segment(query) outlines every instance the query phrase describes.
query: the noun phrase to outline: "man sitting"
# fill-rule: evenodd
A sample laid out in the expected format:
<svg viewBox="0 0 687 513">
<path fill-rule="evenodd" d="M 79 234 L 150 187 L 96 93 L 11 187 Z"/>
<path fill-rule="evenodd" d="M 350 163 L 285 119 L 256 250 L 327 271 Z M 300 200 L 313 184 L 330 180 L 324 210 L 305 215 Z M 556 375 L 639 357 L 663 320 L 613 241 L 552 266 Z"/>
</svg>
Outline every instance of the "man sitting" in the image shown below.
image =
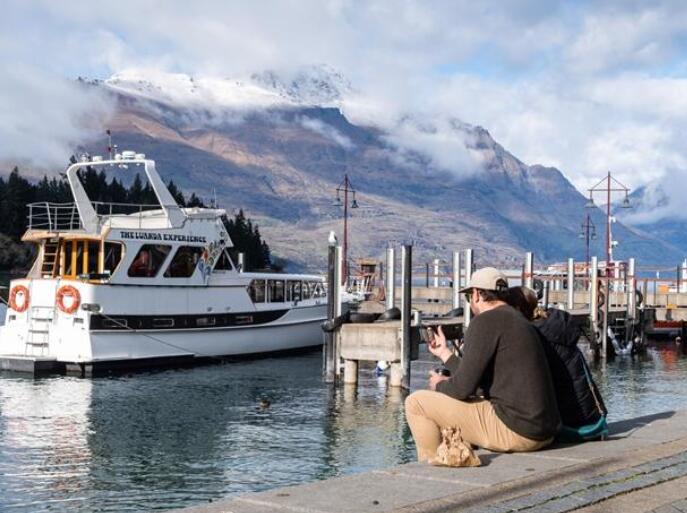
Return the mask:
<svg viewBox="0 0 687 513">
<path fill-rule="evenodd" d="M 429 461 L 435 457 L 437 448 L 441 441 L 441 428 L 459 427 L 464 441 L 493 451 L 508 452 L 534 451 L 551 443 L 561 424 L 551 378 L 545 355 L 535 328 L 517 311 L 504 301 L 508 288 L 507 279 L 496 268 L 483 268 L 473 274 L 468 285 L 463 290 L 474 316 L 466 332 L 462 358 L 458 359 L 448 345 L 440 328 L 428 344 L 429 351 L 442 360 L 451 373 L 450 378 L 435 372 L 430 373 L 429 390 L 416 391 L 406 399 L 406 417 L 416 443 L 419 461 Z"/>
</svg>

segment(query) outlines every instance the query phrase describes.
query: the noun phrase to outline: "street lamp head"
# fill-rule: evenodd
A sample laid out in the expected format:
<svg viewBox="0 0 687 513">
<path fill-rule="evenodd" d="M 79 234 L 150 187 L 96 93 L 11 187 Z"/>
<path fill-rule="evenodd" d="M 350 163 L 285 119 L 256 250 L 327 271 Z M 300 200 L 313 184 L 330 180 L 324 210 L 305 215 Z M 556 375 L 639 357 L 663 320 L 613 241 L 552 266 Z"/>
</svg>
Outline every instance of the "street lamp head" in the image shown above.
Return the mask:
<svg viewBox="0 0 687 513">
<path fill-rule="evenodd" d="M 584 237 L 586 236 L 584 231 L 582 231 L 578 234 L 578 238 L 582 239 L 586 238 Z"/>
<path fill-rule="evenodd" d="M 629 197 L 626 192 L 626 194 L 621 205 L 621 208 L 630 208 L 632 207 Z"/>
<path fill-rule="evenodd" d="M 359 208 L 359 206 L 356 199 L 355 198 L 352 200 L 351 207 L 353 209 Z"/>
<path fill-rule="evenodd" d="M 596 206 L 592 197 L 591 192 L 589 198 L 585 206 L 585 208 L 595 208 Z"/>
<path fill-rule="evenodd" d="M 339 207 L 343 205 L 342 204 L 340 197 L 338 189 L 337 191 L 337 196 L 335 201 L 333 202 L 333 206 Z"/>
</svg>

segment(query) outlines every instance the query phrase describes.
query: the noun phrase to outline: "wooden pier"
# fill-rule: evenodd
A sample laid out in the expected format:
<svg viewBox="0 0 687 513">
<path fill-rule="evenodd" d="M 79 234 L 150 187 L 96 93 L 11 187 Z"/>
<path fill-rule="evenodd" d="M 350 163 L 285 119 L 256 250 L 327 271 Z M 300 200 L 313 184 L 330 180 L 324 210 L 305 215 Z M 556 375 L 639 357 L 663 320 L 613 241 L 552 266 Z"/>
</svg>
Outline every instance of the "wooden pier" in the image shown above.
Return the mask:
<svg viewBox="0 0 687 513">
<path fill-rule="evenodd" d="M 511 285 L 525 284 L 538 292 L 541 307 L 563 309 L 580 320 L 584 334 L 598 358 L 614 357 L 616 353 L 637 352 L 643 349 L 647 333 L 687 337 L 687 267 L 678 270 L 678 283 L 637 278 L 634 259 L 605 268 L 593 257 L 589 266 L 576 263 L 570 258 L 564 268 L 535 269 L 534 253 L 524 255 L 522 272 L 508 276 Z M 357 306 L 360 312 L 379 313 L 394 307 L 401 308 L 402 320 L 344 324 L 337 330 L 330 334 L 325 348 L 326 374 L 330 381 L 342 380 L 345 384 L 355 384 L 360 361 L 384 361 L 391 366 L 390 386 L 408 387 L 410 363 L 417 355 L 417 346 L 422 342 L 418 332 L 424 326 L 442 323 L 458 325 L 463 332 L 469 326 L 471 313 L 459 291 L 469 280 L 476 266 L 473 251 L 453 252 L 450 269 L 442 269 L 438 258 L 417 268 L 412 266 L 412 246 L 403 246 L 402 251 L 401 279 L 399 287 L 396 278 L 396 257 L 394 248 L 387 249 L 385 266 L 386 275 L 380 277 L 375 296 L 383 295 L 385 300 L 365 301 Z M 330 248 L 329 283 L 340 283 L 341 251 L 334 246 Z M 338 287 L 330 287 L 331 312 L 342 312 L 341 297 Z"/>
<path fill-rule="evenodd" d="M 362 513 L 403 512 L 426 513 L 462 512 L 467 513 L 564 513 L 574 511 L 580 513 L 675 513 L 687 511 L 687 410 L 666 412 L 611 423 L 609 440 L 572 444 L 555 444 L 537 452 L 507 454 L 478 450 L 483 466 L 464 468 L 439 467 L 414 462 L 377 470 L 243 495 L 177 511 L 179 513 L 268 513 Z"/>
</svg>

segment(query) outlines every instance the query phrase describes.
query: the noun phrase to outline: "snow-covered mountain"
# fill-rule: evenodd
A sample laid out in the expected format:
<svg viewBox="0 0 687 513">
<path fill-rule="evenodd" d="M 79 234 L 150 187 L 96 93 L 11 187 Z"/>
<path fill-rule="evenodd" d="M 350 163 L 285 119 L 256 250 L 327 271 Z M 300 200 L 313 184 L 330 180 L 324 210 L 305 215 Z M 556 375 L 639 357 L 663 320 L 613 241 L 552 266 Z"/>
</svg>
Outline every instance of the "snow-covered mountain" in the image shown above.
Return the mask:
<svg viewBox="0 0 687 513">
<path fill-rule="evenodd" d="M 241 79 L 193 77 L 186 75 L 128 71 L 88 85 L 110 93 L 117 105 L 110 127 L 120 148 L 131 148 L 155 158 L 164 177 L 173 180 L 183 188 L 210 197 L 214 192 L 225 209 L 244 208 L 249 216 L 259 220 L 261 230 L 276 253 L 301 266 L 322 267 L 328 230 L 341 231 L 341 209 L 332 205 L 336 188 L 346 172 L 356 187 L 361 208 L 352 212 L 350 243 L 352 256 L 381 256 L 388 242 L 414 241 L 416 259 L 447 257 L 452 249 L 471 247 L 477 250 L 478 263 L 519 264 L 525 251 L 534 250 L 540 260 L 555 261 L 571 256 L 581 258 L 585 250 L 577 236 L 585 214 L 585 199 L 557 169 L 523 163 L 493 139 L 487 130 L 456 119 L 448 113 L 437 116 L 383 113 L 360 121 L 350 109 L 360 97 L 341 74 L 323 65 L 285 78 L 272 71 Z M 621 241 L 616 256 L 636 256 L 642 262 L 676 263 L 682 258 L 680 249 L 645 232 L 617 224 L 613 236 Z M 103 139 L 86 148 L 97 154 L 106 144 Z M 595 213 L 597 224 L 603 224 L 601 211 Z M 592 250 L 600 255 L 602 240 Z"/>
<path fill-rule="evenodd" d="M 230 109 L 245 109 L 296 106 L 340 107 L 345 96 L 353 92 L 351 85 L 339 71 L 324 65 L 303 69 L 287 79 L 272 71 L 257 73 L 245 78 L 225 78 L 195 77 L 180 73 L 166 73 L 153 70 L 142 70 L 130 69 L 115 74 L 102 82 L 103 86 L 115 92 L 157 102 L 185 108 Z"/>
</svg>

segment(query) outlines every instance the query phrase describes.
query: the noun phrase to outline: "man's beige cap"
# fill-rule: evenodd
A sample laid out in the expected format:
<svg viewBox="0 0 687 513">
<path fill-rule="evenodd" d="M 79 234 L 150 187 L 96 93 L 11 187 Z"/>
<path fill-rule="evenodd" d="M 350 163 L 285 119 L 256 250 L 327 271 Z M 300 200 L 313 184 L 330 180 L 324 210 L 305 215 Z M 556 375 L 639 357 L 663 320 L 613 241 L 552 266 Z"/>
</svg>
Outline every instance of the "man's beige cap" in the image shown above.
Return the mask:
<svg viewBox="0 0 687 513">
<path fill-rule="evenodd" d="M 466 292 L 474 288 L 477 289 L 497 291 L 504 291 L 508 289 L 508 282 L 506 276 L 497 269 L 492 267 L 486 267 L 476 271 L 472 274 L 468 284 L 459 291 L 462 292 Z"/>
</svg>

